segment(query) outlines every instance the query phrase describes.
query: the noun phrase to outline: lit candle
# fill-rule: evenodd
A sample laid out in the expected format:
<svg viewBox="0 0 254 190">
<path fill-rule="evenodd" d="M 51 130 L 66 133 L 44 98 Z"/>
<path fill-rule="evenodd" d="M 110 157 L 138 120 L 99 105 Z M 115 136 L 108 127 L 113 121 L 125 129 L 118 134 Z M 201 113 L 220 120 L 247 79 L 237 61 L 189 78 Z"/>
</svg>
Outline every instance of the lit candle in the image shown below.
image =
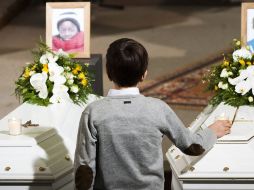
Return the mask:
<svg viewBox="0 0 254 190">
<path fill-rule="evenodd" d="M 12 118 L 8 120 L 9 134 L 12 135 L 20 135 L 21 133 L 22 126 L 21 125 L 21 120 L 16 118 Z"/>
</svg>

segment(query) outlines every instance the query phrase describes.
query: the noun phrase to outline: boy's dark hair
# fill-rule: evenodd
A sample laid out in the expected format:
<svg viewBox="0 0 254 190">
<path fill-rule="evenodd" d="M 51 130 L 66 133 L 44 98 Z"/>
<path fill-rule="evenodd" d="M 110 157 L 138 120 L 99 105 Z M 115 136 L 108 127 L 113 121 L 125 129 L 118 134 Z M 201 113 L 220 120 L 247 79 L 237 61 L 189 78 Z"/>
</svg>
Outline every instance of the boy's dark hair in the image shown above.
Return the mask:
<svg viewBox="0 0 254 190">
<path fill-rule="evenodd" d="M 122 38 L 115 41 L 111 43 L 107 51 L 106 58 L 106 68 L 109 79 L 116 83 L 119 87 L 128 87 L 135 86 L 140 80 L 141 82 L 143 77 L 148 65 L 148 55 L 146 49 L 141 44 L 134 40 L 126 38 Z"/>
</svg>

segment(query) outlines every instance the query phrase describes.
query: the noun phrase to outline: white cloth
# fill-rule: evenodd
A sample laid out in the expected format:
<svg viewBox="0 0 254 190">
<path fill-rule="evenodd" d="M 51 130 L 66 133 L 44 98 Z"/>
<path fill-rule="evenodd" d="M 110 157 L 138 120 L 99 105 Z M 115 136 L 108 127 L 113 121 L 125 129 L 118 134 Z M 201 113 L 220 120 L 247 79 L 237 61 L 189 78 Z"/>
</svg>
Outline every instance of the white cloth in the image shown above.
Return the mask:
<svg viewBox="0 0 254 190">
<path fill-rule="evenodd" d="M 110 89 L 107 95 L 108 96 L 116 96 L 131 95 L 139 95 L 140 93 L 139 89 L 136 87 L 128 87 L 130 88 L 119 89 L 121 90 L 114 89 Z"/>
</svg>

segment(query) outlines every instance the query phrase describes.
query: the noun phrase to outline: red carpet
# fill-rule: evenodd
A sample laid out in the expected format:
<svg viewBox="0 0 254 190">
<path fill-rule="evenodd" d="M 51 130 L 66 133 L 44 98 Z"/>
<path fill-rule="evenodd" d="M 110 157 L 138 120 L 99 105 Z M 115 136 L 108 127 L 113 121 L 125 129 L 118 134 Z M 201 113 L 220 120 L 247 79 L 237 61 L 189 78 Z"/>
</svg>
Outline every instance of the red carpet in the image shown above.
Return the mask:
<svg viewBox="0 0 254 190">
<path fill-rule="evenodd" d="M 226 53 L 231 51 L 231 49 L 226 49 L 224 50 L 197 62 L 196 63 L 188 64 L 188 67 L 182 69 L 177 71 L 173 74 L 167 75 L 159 78 L 152 82 L 145 83 L 144 85 L 140 86 L 143 95 L 148 96 L 155 97 L 161 99 L 166 102 L 170 105 L 183 106 L 191 108 L 201 108 L 205 107 L 208 103 L 209 99 L 212 97 L 212 93 L 208 92 L 205 92 L 205 86 L 202 81 L 205 74 L 210 69 L 211 65 L 215 64 L 223 60 L 222 52 Z"/>
</svg>

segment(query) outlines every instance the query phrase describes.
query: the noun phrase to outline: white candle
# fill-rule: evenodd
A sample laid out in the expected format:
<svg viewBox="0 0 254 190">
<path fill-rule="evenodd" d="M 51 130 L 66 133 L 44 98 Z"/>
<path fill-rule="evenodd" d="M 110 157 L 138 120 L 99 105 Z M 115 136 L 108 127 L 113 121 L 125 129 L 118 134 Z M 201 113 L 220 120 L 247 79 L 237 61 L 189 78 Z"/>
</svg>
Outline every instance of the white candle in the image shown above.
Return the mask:
<svg viewBox="0 0 254 190">
<path fill-rule="evenodd" d="M 224 112 L 219 115 L 215 116 L 215 121 L 218 120 L 228 120 L 228 117 L 226 113 Z"/>
<path fill-rule="evenodd" d="M 20 135 L 21 133 L 22 128 L 21 124 L 21 120 L 19 119 L 13 118 L 8 120 L 9 134 L 12 135 Z"/>
</svg>

